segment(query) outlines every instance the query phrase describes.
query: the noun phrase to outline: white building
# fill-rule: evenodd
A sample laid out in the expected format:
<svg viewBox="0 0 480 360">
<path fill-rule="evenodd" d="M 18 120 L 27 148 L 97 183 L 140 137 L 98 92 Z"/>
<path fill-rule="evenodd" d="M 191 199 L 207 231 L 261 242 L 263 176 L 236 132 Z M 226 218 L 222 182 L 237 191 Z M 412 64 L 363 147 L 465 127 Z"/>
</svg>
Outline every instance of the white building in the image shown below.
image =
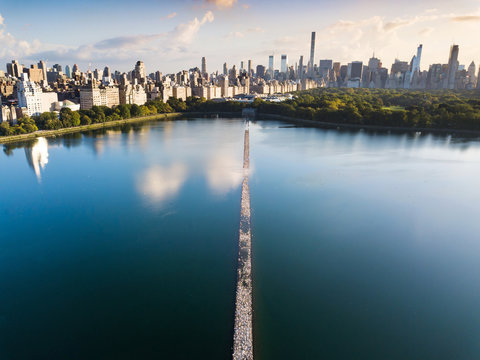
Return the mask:
<svg viewBox="0 0 480 360">
<path fill-rule="evenodd" d="M 60 101 L 55 103 L 54 106 L 54 111 L 59 112 L 60 112 L 62 108 L 68 108 L 72 110 L 72 111 L 76 111 L 80 110 L 80 104 L 77 104 L 69 100 L 64 100 L 66 101 Z"/>
<path fill-rule="evenodd" d="M 80 89 L 80 105 L 81 109 L 89 110 L 94 106 L 103 106 L 112 107 L 120 104 L 119 89 L 118 87 L 110 87 L 100 88 L 93 86 L 88 86 L 90 87 Z"/>
<path fill-rule="evenodd" d="M 147 101 L 147 95 L 143 86 L 135 83 L 134 85 L 130 84 L 125 85 L 120 88 L 120 104 L 124 105 L 125 104 L 135 104 L 140 106 L 145 104 Z"/>
<path fill-rule="evenodd" d="M 54 105 L 58 100 L 58 95 L 54 92 L 43 92 L 41 87 L 37 84 L 28 80 L 27 74 L 23 73 L 22 76 L 22 81 L 18 82 L 17 89 L 18 106 L 21 108 L 26 108 L 29 116 L 39 115 L 44 112 L 48 112 L 54 110 Z"/>
</svg>

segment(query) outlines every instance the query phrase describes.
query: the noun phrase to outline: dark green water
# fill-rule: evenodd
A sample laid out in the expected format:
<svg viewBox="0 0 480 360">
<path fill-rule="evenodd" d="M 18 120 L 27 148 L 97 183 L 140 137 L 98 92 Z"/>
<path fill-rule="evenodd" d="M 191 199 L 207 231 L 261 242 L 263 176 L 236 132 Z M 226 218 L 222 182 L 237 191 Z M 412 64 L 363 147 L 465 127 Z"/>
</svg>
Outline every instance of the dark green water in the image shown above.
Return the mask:
<svg viewBox="0 0 480 360">
<path fill-rule="evenodd" d="M 197 120 L 147 124 L 120 129 L 73 135 L 5 148 L 0 155 L 0 359 L 229 359 L 232 345 L 237 242 L 244 127 L 240 119 Z M 251 125 L 251 178 L 254 283 L 255 359 L 480 359 L 480 195 L 480 142 L 443 137 L 346 132 L 289 126 L 278 122 L 260 122 Z"/>
</svg>

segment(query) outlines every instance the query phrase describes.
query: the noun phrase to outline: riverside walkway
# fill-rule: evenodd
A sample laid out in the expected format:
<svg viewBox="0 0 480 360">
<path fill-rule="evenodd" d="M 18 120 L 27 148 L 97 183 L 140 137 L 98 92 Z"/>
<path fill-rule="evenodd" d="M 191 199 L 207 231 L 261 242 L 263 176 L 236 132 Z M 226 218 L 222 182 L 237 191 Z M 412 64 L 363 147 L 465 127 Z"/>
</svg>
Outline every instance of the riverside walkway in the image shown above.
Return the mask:
<svg viewBox="0 0 480 360">
<path fill-rule="evenodd" d="M 239 248 L 237 278 L 236 302 L 234 332 L 233 355 L 233 360 L 253 360 L 253 342 L 252 319 L 252 285 L 251 262 L 251 238 L 250 207 L 250 199 L 248 179 L 249 167 L 249 129 L 247 124 L 244 137 L 244 156 L 243 169 L 244 173 L 241 196 L 241 210 L 239 236 Z"/>
</svg>

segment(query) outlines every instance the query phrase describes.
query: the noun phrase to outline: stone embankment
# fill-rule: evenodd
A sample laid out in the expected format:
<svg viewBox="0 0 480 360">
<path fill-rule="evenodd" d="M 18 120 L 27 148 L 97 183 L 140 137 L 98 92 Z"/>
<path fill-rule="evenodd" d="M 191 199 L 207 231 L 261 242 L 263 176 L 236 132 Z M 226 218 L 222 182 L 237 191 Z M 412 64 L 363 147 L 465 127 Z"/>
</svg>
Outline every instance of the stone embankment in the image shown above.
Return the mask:
<svg viewBox="0 0 480 360">
<path fill-rule="evenodd" d="M 249 165 L 249 130 L 247 125 L 244 138 L 244 161 L 243 165 L 244 173 L 244 177 L 242 185 L 241 211 L 239 235 L 239 246 L 237 279 L 236 302 L 234 331 L 233 360 L 253 360 L 252 302 L 252 285 L 251 262 L 251 238 L 250 207 L 250 199 L 248 179 Z"/>
</svg>

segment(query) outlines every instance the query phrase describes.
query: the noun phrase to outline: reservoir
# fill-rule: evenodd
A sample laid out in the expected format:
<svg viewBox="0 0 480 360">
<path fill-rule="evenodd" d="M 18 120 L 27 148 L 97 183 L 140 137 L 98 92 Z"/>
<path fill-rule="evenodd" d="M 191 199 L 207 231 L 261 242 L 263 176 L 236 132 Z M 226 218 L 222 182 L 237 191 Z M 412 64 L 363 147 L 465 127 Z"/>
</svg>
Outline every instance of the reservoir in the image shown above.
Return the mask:
<svg viewBox="0 0 480 360">
<path fill-rule="evenodd" d="M 245 121 L 228 118 L 196 118 L 131 125 L 4 146 L 0 156 L 0 359 L 230 359 L 232 354 Z M 441 135 L 329 130 L 261 119 L 250 123 L 250 163 L 249 182 L 251 210 L 254 359 L 472 359 L 480 357 L 480 190 L 480 140 Z"/>
</svg>

